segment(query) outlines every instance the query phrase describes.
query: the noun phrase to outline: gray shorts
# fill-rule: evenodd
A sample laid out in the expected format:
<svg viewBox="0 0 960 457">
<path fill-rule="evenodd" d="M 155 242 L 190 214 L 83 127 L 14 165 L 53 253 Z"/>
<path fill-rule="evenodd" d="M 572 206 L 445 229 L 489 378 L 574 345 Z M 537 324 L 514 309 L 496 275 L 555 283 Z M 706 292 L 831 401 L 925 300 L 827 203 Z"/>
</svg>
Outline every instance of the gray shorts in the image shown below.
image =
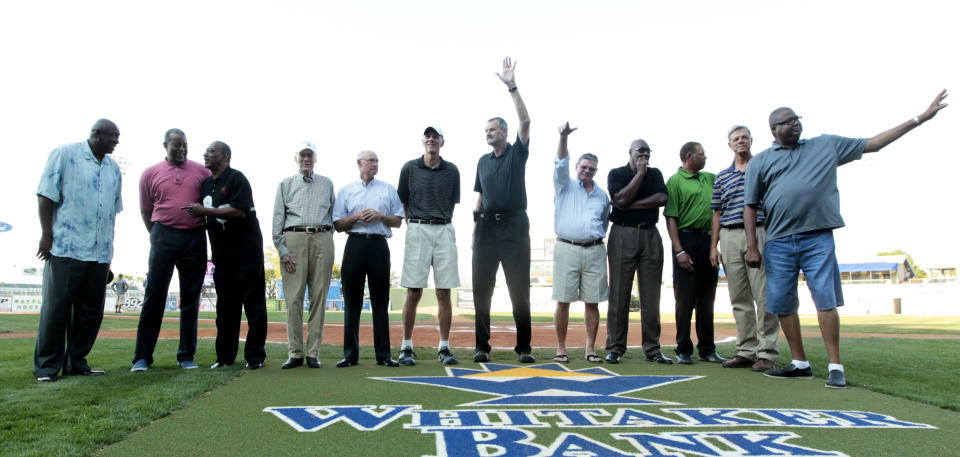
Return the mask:
<svg viewBox="0 0 960 457">
<path fill-rule="evenodd" d="M 586 303 L 597 303 L 607 300 L 609 295 L 605 245 L 601 244 L 588 247 L 582 247 L 558 241 L 555 245 L 554 250 L 553 285 L 552 299 L 559 302 L 567 302 L 582 301 Z"/>
<path fill-rule="evenodd" d="M 408 288 L 426 288 L 430 267 L 433 266 L 435 289 L 449 289 L 459 287 L 458 259 L 454 227 L 450 223 L 443 225 L 433 225 L 412 223 L 407 226 L 404 253 L 403 269 L 401 279 L 401 286 Z"/>
</svg>

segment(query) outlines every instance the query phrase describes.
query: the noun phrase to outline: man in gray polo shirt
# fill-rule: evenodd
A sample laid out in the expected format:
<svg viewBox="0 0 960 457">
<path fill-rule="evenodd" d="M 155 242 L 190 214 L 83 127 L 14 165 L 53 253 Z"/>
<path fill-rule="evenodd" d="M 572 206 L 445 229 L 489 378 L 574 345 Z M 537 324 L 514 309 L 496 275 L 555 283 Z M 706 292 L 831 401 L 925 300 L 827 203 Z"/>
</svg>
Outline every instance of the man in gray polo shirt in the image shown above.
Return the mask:
<svg viewBox="0 0 960 457">
<path fill-rule="evenodd" d="M 836 307 L 844 305 L 832 231 L 844 225 L 839 209 L 839 194 L 837 186 L 837 167 L 858 159 L 865 153 L 878 151 L 914 128 L 931 119 L 948 104 L 942 102 L 947 95 L 944 89 L 923 113 L 893 128 L 868 139 L 857 139 L 826 135 L 801 141 L 802 126 L 798 115 L 790 108 L 779 108 L 770 113 L 769 124 L 775 140 L 774 145 L 750 160 L 746 170 L 744 202 L 744 227 L 747 237 L 746 263 L 751 267 L 764 266 L 767 278 L 767 311 L 777 314 L 794 358 L 786 367 L 768 369 L 764 375 L 777 378 L 812 378 L 812 371 L 804 351 L 797 311 L 799 304 L 797 292 L 798 272 L 802 270 L 818 311 L 818 320 L 830 362 L 826 388 L 846 388 L 845 377 L 839 354 L 839 319 Z M 755 229 L 758 207 L 767 215 L 766 224 L 765 261 L 761 262 Z"/>
<path fill-rule="evenodd" d="M 459 286 L 459 279 L 456 240 L 452 219 L 454 208 L 460 198 L 460 178 L 458 169 L 454 164 L 443 159 L 438 153 L 445 142 L 440 127 L 429 126 L 424 130 L 422 141 L 425 151 L 423 156 L 409 161 L 402 167 L 397 191 L 407 217 L 407 225 L 401 286 L 408 288 L 403 310 L 403 337 L 399 359 L 400 365 L 410 366 L 415 364 L 412 337 L 417 307 L 427 283 L 430 267 L 433 266 L 437 301 L 440 336 L 438 347 L 438 360 L 447 366 L 459 363 L 449 349 L 449 334 L 452 316 L 450 289 Z"/>
</svg>

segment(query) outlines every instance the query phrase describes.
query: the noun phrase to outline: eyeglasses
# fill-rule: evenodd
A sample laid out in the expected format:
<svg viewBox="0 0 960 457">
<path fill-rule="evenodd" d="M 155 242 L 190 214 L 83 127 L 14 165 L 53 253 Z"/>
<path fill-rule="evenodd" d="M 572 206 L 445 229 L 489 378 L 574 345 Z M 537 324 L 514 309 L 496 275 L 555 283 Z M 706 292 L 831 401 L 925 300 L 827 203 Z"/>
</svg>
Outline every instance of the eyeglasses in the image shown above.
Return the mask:
<svg viewBox="0 0 960 457">
<path fill-rule="evenodd" d="M 650 154 L 652 151 L 652 149 L 644 147 L 640 148 L 638 148 L 630 149 L 630 152 L 636 152 L 640 154 Z"/>
<path fill-rule="evenodd" d="M 798 116 L 794 116 L 783 121 L 779 122 L 773 124 L 774 128 L 782 125 L 787 125 L 791 126 L 795 124 L 800 124 L 802 117 Z"/>
</svg>

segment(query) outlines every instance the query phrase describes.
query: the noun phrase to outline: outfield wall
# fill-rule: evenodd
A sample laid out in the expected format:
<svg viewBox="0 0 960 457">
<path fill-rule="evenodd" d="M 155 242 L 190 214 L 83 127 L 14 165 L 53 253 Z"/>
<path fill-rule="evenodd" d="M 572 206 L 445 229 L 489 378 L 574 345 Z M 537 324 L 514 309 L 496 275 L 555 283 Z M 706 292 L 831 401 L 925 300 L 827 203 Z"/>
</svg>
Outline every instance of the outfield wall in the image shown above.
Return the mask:
<svg viewBox="0 0 960 457">
<path fill-rule="evenodd" d="M 960 282 L 955 281 L 946 283 L 918 284 L 843 284 L 845 303 L 840 312 L 847 315 L 894 315 L 894 299 L 899 298 L 901 302 L 901 314 L 908 315 L 947 316 L 960 316 Z M 552 287 L 531 287 L 531 312 L 554 312 L 556 304 L 551 298 Z M 491 311 L 498 312 L 511 312 L 509 295 L 506 287 L 496 287 Z M 715 313 L 732 313 L 728 291 L 725 283 L 718 286 L 715 304 Z M 816 310 L 805 283 L 799 285 L 800 314 L 816 314 Z M 661 290 L 661 312 L 673 313 L 675 305 L 673 287 L 664 285 Z M 583 312 L 583 303 L 573 303 L 570 309 L 575 312 Z M 600 307 L 601 312 L 606 312 L 608 302 L 601 302 Z"/>
</svg>

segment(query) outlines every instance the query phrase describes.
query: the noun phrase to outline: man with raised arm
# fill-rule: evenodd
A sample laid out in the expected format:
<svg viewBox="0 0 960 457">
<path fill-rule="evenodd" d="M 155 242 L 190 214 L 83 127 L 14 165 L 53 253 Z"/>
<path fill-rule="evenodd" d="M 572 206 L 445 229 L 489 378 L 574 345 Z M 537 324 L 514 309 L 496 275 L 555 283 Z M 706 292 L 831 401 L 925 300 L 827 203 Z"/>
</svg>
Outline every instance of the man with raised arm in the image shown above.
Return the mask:
<svg viewBox="0 0 960 457">
<path fill-rule="evenodd" d="M 450 352 L 449 337 L 452 315 L 450 289 L 459 286 L 458 258 L 455 234 L 452 220 L 454 208 L 460 199 L 460 176 L 457 166 L 439 156 L 440 149 L 444 144 L 443 132 L 439 127 L 429 126 L 423 132 L 422 142 L 425 153 L 420 157 L 409 161 L 402 167 L 397 191 L 404 208 L 408 224 L 406 234 L 401 286 L 408 288 L 403 310 L 403 337 L 399 359 L 401 365 L 410 366 L 415 364 L 412 339 L 417 307 L 426 286 L 430 267 L 433 267 L 437 301 L 440 338 L 438 345 L 438 361 L 445 365 L 457 364 L 459 360 Z"/>
<path fill-rule="evenodd" d="M 390 251 L 386 239 L 392 235 L 392 228 L 400 227 L 404 213 L 403 206 L 394 187 L 388 183 L 375 179 L 379 165 L 379 159 L 374 151 L 361 151 L 356 158 L 361 178 L 341 188 L 337 195 L 332 218 L 337 232 L 347 232 L 348 239 L 344 248 L 341 271 L 342 287 L 345 303 L 343 357 L 335 366 L 339 368 L 357 365 L 359 357 L 359 324 L 363 303 L 364 283 L 368 281 L 371 310 L 373 315 L 373 330 L 376 364 L 395 368 L 400 364 L 391 357 L 388 311 L 390 271 Z"/>
<path fill-rule="evenodd" d="M 672 364 L 672 360 L 662 354 L 660 343 L 660 296 L 664 258 L 662 240 L 656 227 L 659 217 L 659 208 L 667 204 L 667 191 L 661 171 L 648 165 L 652 150 L 645 140 L 637 139 L 630 144 L 628 164 L 611 170 L 608 175 L 608 188 L 612 200 L 611 223 L 608 254 L 610 286 L 607 321 L 606 363 L 619 363 L 627 348 L 627 337 L 629 325 L 629 308 L 635 275 L 637 279 L 641 319 L 642 347 L 646 361 L 664 364 Z"/>
<path fill-rule="evenodd" d="M 930 120 L 944 107 L 947 92 L 943 89 L 923 113 L 893 128 L 868 139 L 823 135 L 809 139 L 800 139 L 802 132 L 801 118 L 790 108 L 780 107 L 769 115 L 769 125 L 775 141 L 772 146 L 750 161 L 746 171 L 744 223 L 747 237 L 746 263 L 752 268 L 765 267 L 767 310 L 777 315 L 794 359 L 786 367 L 768 369 L 764 374 L 776 378 L 812 378 L 812 370 L 805 354 L 797 311 L 799 306 L 797 286 L 798 273 L 802 270 L 818 313 L 818 320 L 829 360 L 828 377 L 825 386 L 829 388 L 846 388 L 845 375 L 839 352 L 839 318 L 837 307 L 843 305 L 840 273 L 835 253 L 833 229 L 845 226 L 839 210 L 839 193 L 837 185 L 837 167 L 861 158 L 863 154 L 878 151 L 913 129 Z M 761 208 L 766 215 L 766 242 L 762 261 L 756 237 L 757 212 Z"/>
<path fill-rule="evenodd" d="M 716 175 L 711 206 L 713 211 L 710 260 L 714 269 L 723 265 L 727 281 L 729 295 L 737 327 L 736 356 L 722 364 L 727 368 L 740 368 L 751 367 L 753 371 L 762 372 L 774 367 L 779 354 L 778 348 L 779 326 L 777 316 L 766 311 L 765 285 L 766 279 L 763 269 L 748 268 L 745 261 L 746 247 L 746 236 L 743 219 L 744 203 L 744 177 L 747 166 L 753 156 L 751 152 L 752 137 L 747 126 L 736 125 L 728 133 L 728 145 L 734 153 L 733 164 Z M 758 212 L 756 231 L 755 235 L 761 243 L 765 240 L 764 213 Z"/>
<path fill-rule="evenodd" d="M 290 369 L 303 365 L 305 360 L 309 368 L 320 368 L 321 364 L 318 359 L 321 345 L 327 297 L 335 255 L 334 249 L 332 213 L 335 200 L 334 188 L 331 180 L 314 172 L 317 156 L 316 146 L 308 140 L 299 146 L 294 158 L 298 166 L 298 174 L 286 178 L 278 185 L 274 208 L 272 226 L 273 243 L 278 252 L 282 266 L 283 289 L 287 307 L 288 360 L 282 364 L 281 369 Z M 303 299 L 307 289 L 310 295 L 306 349 L 303 340 Z"/>
<path fill-rule="evenodd" d="M 54 382 L 61 371 L 65 375 L 105 375 L 104 371 L 91 369 L 85 358 L 93 348 L 103 317 L 105 292 L 113 250 L 115 217 L 122 209 L 120 168 L 110 156 L 119 141 L 119 130 L 111 120 L 100 119 L 95 122 L 86 141 L 59 146 L 50 153 L 37 190 L 38 212 L 42 233 L 36 257 L 45 262 L 43 274 L 42 299 L 33 364 L 37 382 Z"/>
<path fill-rule="evenodd" d="M 570 301 L 583 301 L 585 305 L 584 323 L 586 331 L 585 354 L 586 361 L 600 364 L 602 360 L 596 353 L 594 348 L 599 322 L 598 302 L 608 299 L 606 252 L 603 242 L 609 222 L 609 197 L 593 180 L 597 170 L 598 158 L 593 154 L 585 153 L 578 159 L 574 178 L 569 175 L 569 157 L 567 142 L 569 134 L 576 130 L 566 122 L 559 129 L 560 137 L 557 154 L 554 160 L 555 214 L 555 230 L 557 237 L 554 254 L 552 299 L 558 302 L 554 319 L 558 345 L 554 361 L 564 363 L 569 361 L 566 345 Z"/>
<path fill-rule="evenodd" d="M 473 242 L 472 279 L 476 318 L 476 351 L 473 362 L 489 362 L 490 310 L 498 267 L 502 264 L 512 305 L 517 332 L 516 352 L 521 363 L 534 363 L 535 359 L 531 354 L 530 287 L 530 251 L 529 220 L 526 213 L 527 203 L 525 183 L 525 170 L 528 156 L 530 117 L 518 91 L 514 73 L 516 64 L 508 57 L 503 60 L 503 73 L 496 74 L 506 86 L 516 108 L 520 124 L 515 142 L 507 143 L 508 133 L 506 121 L 499 117 L 488 120 L 486 127 L 486 141 L 494 150 L 479 158 L 474 189 L 479 195 L 474 215 L 475 223 Z"/>
</svg>

